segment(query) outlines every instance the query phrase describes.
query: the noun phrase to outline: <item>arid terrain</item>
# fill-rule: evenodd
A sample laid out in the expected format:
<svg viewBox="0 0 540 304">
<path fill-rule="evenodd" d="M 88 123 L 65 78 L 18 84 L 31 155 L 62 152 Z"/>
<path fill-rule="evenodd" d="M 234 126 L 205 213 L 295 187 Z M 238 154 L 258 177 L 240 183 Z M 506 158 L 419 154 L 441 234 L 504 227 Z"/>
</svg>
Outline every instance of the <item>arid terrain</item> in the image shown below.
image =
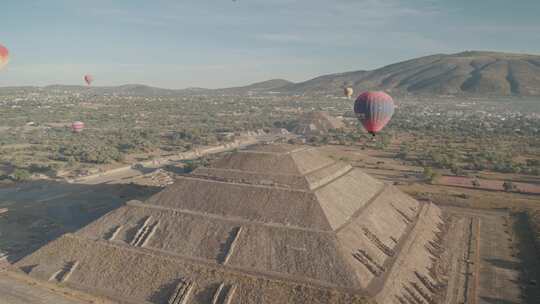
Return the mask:
<svg viewBox="0 0 540 304">
<path fill-rule="evenodd" d="M 0 2 L 0 304 L 540 304 L 540 1 L 340 0 L 104 1 L 33 0 Z"/>
<path fill-rule="evenodd" d="M 532 192 L 520 193 L 509 193 L 501 189 L 492 189 L 481 187 L 464 187 L 460 185 L 429 183 L 423 181 L 422 168 L 403 164 L 400 160 L 388 157 L 388 152 L 366 149 L 359 146 L 342 146 L 330 145 L 316 149 L 331 159 L 350 162 L 353 166 L 402 190 L 423 201 L 431 201 L 441 208 L 440 243 L 428 251 L 435 259 L 430 269 L 432 277 L 437 278 L 443 289 L 434 289 L 432 296 L 413 290 L 415 285 L 403 295 L 395 298 L 398 303 L 468 303 L 534 303 L 539 296 L 537 285 L 540 269 L 533 237 L 529 229 L 530 223 L 525 211 L 538 207 L 538 195 Z M 42 226 L 50 235 L 22 234 L 10 237 L 21 242 L 26 241 L 26 246 L 41 238 L 54 239 L 66 232 L 73 232 L 110 210 L 114 210 L 130 199 L 142 200 L 161 190 L 160 186 L 149 187 L 144 184 L 160 171 L 150 171 L 145 175 L 126 178 L 122 175 L 108 177 L 105 183 L 94 183 L 91 177 L 85 182 L 90 189 L 76 183 L 71 194 L 59 195 L 50 184 L 46 187 L 29 184 L 18 190 L 9 187 L 2 190 L 6 196 L 21 201 L 33 201 L 32 197 L 42 197 L 33 204 L 42 204 L 44 208 L 35 211 L 50 209 L 62 229 L 58 231 Z M 57 285 L 41 283 L 40 276 L 25 277 L 26 268 L 22 262 L 22 275 L 12 269 L 1 276 L 0 287 L 10 291 L 11 303 L 23 303 L 37 296 L 54 299 L 55 295 L 70 294 L 68 298 L 61 298 L 66 303 L 87 303 L 84 301 L 117 301 L 118 297 L 100 292 L 96 294 L 90 289 L 72 289 L 75 285 L 62 292 Z M 62 199 L 76 202 L 77 208 L 88 208 L 89 202 L 99 200 L 104 204 L 101 211 L 84 213 L 86 218 L 75 223 L 69 222 L 73 215 L 61 210 L 70 205 Z M 246 161 L 232 157 L 215 163 L 220 168 L 241 168 L 246 165 L 255 170 L 268 170 L 262 163 L 258 165 L 255 159 L 242 165 Z M 60 240 L 68 247 L 99 230 L 108 230 L 92 224 L 74 239 L 64 237 Z M 196 176 L 219 175 L 219 181 L 225 181 L 221 169 L 210 171 L 200 168 Z M 389 274 L 391 281 L 399 280 L 402 271 L 400 267 L 394 266 L 395 270 Z M 318 179 L 325 180 L 323 174 L 315 171 L 313 177 L 308 178 L 313 185 L 319 185 Z M 383 295 L 404 291 L 400 288 L 395 291 L 387 290 L 377 296 L 385 303 L 390 300 Z M 23 204 L 20 209 L 12 209 L 11 217 L 25 215 Z M 180 249 L 184 256 L 202 249 L 195 247 Z M 279 183 L 286 183 L 300 186 L 299 181 L 280 179 Z M 36 249 L 31 249 L 18 257 L 14 255 L 8 261 L 13 262 Z M 380 288 L 369 284 L 368 294 Z M 329 198 L 330 192 L 325 190 L 318 196 Z M 149 248 L 157 248 L 166 245 L 154 242 Z M 233 178 L 242 184 L 247 182 L 238 175 Z M 179 178 L 183 177 L 169 170 L 169 176 Z M 311 225 L 306 217 L 299 225 Z M 412 265 L 422 265 L 417 254 L 417 260 Z M 310 274 L 321 279 L 325 277 L 321 274 Z M 92 193 L 101 193 L 100 196 L 87 196 Z M 137 204 L 129 203 L 130 208 L 136 208 Z M 534 185 L 535 181 L 529 178 L 528 183 Z M 261 265 L 255 268 L 263 269 L 268 266 Z M 301 268 L 297 268 L 297 276 L 302 272 Z M 210 206 L 200 210 L 212 210 Z M 14 268 L 5 263 L 9 270 Z M 129 303 L 139 303 L 134 299 Z M 159 198 L 150 204 L 158 203 Z M 122 187 L 128 187 L 121 193 Z M 59 205 L 50 204 L 57 201 Z M 164 218 L 158 221 L 169 221 Z M 12 290 L 21 291 L 15 294 Z"/>
<path fill-rule="evenodd" d="M 419 182 L 422 178 L 422 168 L 404 165 L 399 159 L 389 158 L 387 153 L 375 150 L 361 150 L 349 147 L 329 146 L 322 149 L 329 155 L 338 158 L 346 158 L 373 176 L 395 184 L 402 190 L 419 199 L 427 199 L 436 203 L 445 212 L 449 227 L 448 251 L 444 252 L 444 259 L 448 263 L 443 268 L 454 269 L 455 273 L 448 280 L 445 303 L 535 303 L 540 297 L 540 289 L 537 284 L 540 277 L 539 247 L 535 247 L 535 233 L 530 226 L 535 224 L 528 214 L 533 210 L 540 210 L 540 197 L 536 191 L 540 183 L 538 179 L 525 178 L 529 182 L 522 186 L 526 191 L 518 193 L 509 193 L 503 190 L 499 183 L 495 182 L 495 188 L 491 179 L 481 180 L 480 187 L 451 183 L 452 177 L 444 177 L 432 184 Z M 505 175 L 495 175 L 501 179 Z"/>
<path fill-rule="evenodd" d="M 540 104 L 535 92 L 538 56 L 468 52 L 451 55 L 432 55 L 371 71 L 328 75 L 297 84 L 277 79 L 244 87 L 214 90 L 165 90 L 145 86 L 95 87 L 61 86 L 0 88 L 0 290 L 8 304 L 71 303 L 371 303 L 528 303 L 538 304 L 540 267 Z M 385 130 L 372 139 L 360 126 L 352 110 L 353 100 L 342 97 L 341 84 L 351 80 L 356 90 L 373 87 L 393 92 L 398 109 Z M 85 130 L 74 134 L 69 125 L 76 120 L 85 120 Z M 496 97 L 483 93 L 488 88 L 496 87 Z M 272 142 L 282 145 L 252 146 Z"/>
</svg>

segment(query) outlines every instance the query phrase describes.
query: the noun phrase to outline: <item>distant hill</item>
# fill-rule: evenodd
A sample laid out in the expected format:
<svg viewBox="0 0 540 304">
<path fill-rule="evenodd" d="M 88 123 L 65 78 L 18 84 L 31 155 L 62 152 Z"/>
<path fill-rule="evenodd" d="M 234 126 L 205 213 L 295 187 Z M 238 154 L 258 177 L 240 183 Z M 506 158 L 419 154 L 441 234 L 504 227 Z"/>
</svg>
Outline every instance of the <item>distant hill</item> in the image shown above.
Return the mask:
<svg viewBox="0 0 540 304">
<path fill-rule="evenodd" d="M 421 95 L 461 95 L 484 96 L 540 96 L 540 55 L 515 54 L 495 52 L 469 51 L 455 54 L 439 54 L 412 59 L 369 71 L 364 70 L 325 75 L 303 82 L 295 83 L 282 79 L 274 79 L 245 86 L 219 89 L 192 88 L 177 90 L 157 88 L 144 85 L 134 84 L 112 87 L 95 87 L 54 85 L 41 88 L 35 87 L 18 87 L 0 88 L 0 94 L 21 91 L 64 91 L 97 94 L 147 96 L 221 95 L 296 94 L 321 95 L 341 95 L 343 85 L 352 86 L 356 92 L 367 90 L 384 90 L 396 95 L 406 94 Z"/>
<path fill-rule="evenodd" d="M 399 94 L 419 94 L 440 95 L 453 94 L 510 96 L 511 95 L 527 96 L 540 95 L 540 56 L 534 55 L 501 53 L 493 52 L 470 51 L 450 55 L 440 54 L 423 57 L 393 64 L 371 71 L 359 71 L 321 76 L 304 82 L 288 85 L 279 89 L 283 92 L 290 93 L 339 94 L 344 84 L 349 83 L 356 91 L 373 90 L 383 90 Z"/>
<path fill-rule="evenodd" d="M 282 79 L 273 79 L 271 80 L 255 83 L 246 86 L 217 89 L 197 88 L 189 88 L 176 90 L 172 89 L 167 89 L 138 84 L 130 84 L 118 86 L 103 87 L 97 86 L 59 85 L 51 85 L 43 87 L 24 86 L 18 87 L 0 87 L 0 94 L 9 94 L 23 91 L 28 93 L 35 92 L 41 92 L 60 93 L 65 92 L 87 94 L 126 96 L 175 96 L 198 95 L 234 95 L 261 94 L 269 92 L 277 88 L 293 84 L 292 82 Z"/>
<path fill-rule="evenodd" d="M 166 89 L 137 84 L 129 84 L 115 87 L 97 88 L 91 88 L 94 90 L 103 90 L 110 94 L 123 95 L 146 96 L 171 96 L 177 94 L 178 90 Z"/>
<path fill-rule="evenodd" d="M 226 88 L 222 89 L 210 90 L 214 93 L 241 95 L 248 94 L 255 94 L 265 92 L 270 92 L 274 90 L 278 90 L 283 87 L 289 85 L 293 85 L 294 83 L 287 80 L 281 79 L 272 79 L 266 81 L 254 83 L 250 85 L 239 87 Z"/>
<path fill-rule="evenodd" d="M 25 92 L 26 93 L 36 93 L 40 92 L 49 93 L 69 93 L 76 94 L 74 93 L 93 95 L 105 95 L 128 96 L 169 96 L 178 95 L 185 90 L 175 90 L 158 88 L 139 84 L 130 84 L 126 85 L 105 87 L 94 86 L 88 87 L 89 86 L 69 85 L 51 85 L 43 87 L 24 86 L 18 87 L 0 87 L 0 94 L 9 94 Z"/>
<path fill-rule="evenodd" d="M 352 72 L 340 73 L 320 76 L 310 80 L 298 83 L 286 85 L 278 90 L 285 93 L 293 93 L 297 94 L 310 93 L 314 93 L 335 94 L 337 91 L 341 92 L 345 83 L 349 86 L 353 85 L 355 81 L 361 79 L 370 72 L 366 71 L 356 71 Z"/>
</svg>

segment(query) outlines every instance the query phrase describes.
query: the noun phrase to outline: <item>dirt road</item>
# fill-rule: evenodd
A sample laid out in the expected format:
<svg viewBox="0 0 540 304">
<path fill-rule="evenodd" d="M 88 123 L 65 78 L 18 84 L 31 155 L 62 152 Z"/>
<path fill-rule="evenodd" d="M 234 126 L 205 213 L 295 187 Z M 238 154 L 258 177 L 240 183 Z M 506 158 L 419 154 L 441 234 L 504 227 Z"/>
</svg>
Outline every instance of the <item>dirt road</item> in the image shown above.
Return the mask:
<svg viewBox="0 0 540 304">
<path fill-rule="evenodd" d="M 447 207 L 445 211 L 459 218 L 460 222 L 466 221 L 467 225 L 461 225 L 455 235 L 463 234 L 460 239 L 452 242 L 461 242 L 464 252 L 456 254 L 454 258 L 454 269 L 460 269 L 454 278 L 449 282 L 452 287 L 448 292 L 445 303 L 457 304 L 462 302 L 483 304 L 502 303 L 527 303 L 534 304 L 538 303 L 537 294 L 527 289 L 533 288 L 524 277 L 530 279 L 539 276 L 538 265 L 533 265 L 535 260 L 523 258 L 527 256 L 534 256 L 534 252 L 527 252 L 535 249 L 521 246 L 520 241 L 516 234 L 516 218 L 506 211 L 489 211 L 474 209 Z"/>
<path fill-rule="evenodd" d="M 234 144 L 227 146 L 210 147 L 200 148 L 195 151 L 191 151 L 179 154 L 179 155 L 158 159 L 141 163 L 139 168 L 135 169 L 134 166 L 128 166 L 77 179 L 71 182 L 76 183 L 93 185 L 107 183 L 125 182 L 127 180 L 146 174 L 152 173 L 152 172 L 168 165 L 177 163 L 187 159 L 194 159 L 206 155 L 220 153 L 237 149 L 241 149 L 254 144 L 262 142 L 272 142 L 280 138 L 280 135 L 273 135 L 262 135 L 240 141 Z"/>
</svg>

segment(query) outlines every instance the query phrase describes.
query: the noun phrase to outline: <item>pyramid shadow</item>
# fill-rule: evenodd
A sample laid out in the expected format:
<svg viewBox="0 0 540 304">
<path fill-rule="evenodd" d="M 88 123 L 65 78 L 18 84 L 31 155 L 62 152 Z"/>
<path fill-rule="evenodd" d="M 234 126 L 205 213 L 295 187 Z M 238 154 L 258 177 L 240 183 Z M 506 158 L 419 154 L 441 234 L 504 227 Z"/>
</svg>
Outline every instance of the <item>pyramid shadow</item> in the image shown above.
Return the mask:
<svg viewBox="0 0 540 304">
<path fill-rule="evenodd" d="M 129 184 L 102 184 L 94 185 L 70 183 L 58 181 L 46 181 L 40 180 L 14 184 L 0 189 L 0 208 L 7 208 L 8 212 L 0 215 L 0 251 L 8 255 L 8 260 L 11 264 L 40 248 L 44 245 L 66 233 L 74 232 L 107 213 L 123 205 L 127 201 L 135 199 L 143 200 L 162 189 L 161 188 Z"/>
</svg>

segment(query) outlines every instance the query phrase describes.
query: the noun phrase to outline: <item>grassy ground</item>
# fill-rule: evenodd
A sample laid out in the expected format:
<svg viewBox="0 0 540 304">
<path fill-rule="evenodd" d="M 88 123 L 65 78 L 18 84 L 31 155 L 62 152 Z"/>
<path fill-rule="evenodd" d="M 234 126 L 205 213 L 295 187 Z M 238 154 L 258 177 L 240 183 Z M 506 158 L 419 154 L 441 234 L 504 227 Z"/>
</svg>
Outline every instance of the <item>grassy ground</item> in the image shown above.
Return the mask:
<svg viewBox="0 0 540 304">
<path fill-rule="evenodd" d="M 540 210 L 540 195 L 536 195 L 520 193 L 509 193 L 492 189 L 476 189 L 472 187 L 462 187 L 458 185 L 446 184 L 442 184 L 437 181 L 433 184 L 425 182 L 422 175 L 423 167 L 411 165 L 394 157 L 394 152 L 390 149 L 384 151 L 368 149 L 352 146 L 327 146 L 322 149 L 327 156 L 350 162 L 373 176 L 396 184 L 403 191 L 417 198 L 428 199 L 440 204 L 474 208 L 489 209 L 505 208 L 517 211 L 529 209 Z M 488 172 L 479 172 L 481 183 L 498 183 L 502 180 L 510 180 L 518 183 L 526 181 L 532 187 L 538 187 L 536 183 L 540 183 L 540 178 L 515 174 L 507 174 Z"/>
</svg>

